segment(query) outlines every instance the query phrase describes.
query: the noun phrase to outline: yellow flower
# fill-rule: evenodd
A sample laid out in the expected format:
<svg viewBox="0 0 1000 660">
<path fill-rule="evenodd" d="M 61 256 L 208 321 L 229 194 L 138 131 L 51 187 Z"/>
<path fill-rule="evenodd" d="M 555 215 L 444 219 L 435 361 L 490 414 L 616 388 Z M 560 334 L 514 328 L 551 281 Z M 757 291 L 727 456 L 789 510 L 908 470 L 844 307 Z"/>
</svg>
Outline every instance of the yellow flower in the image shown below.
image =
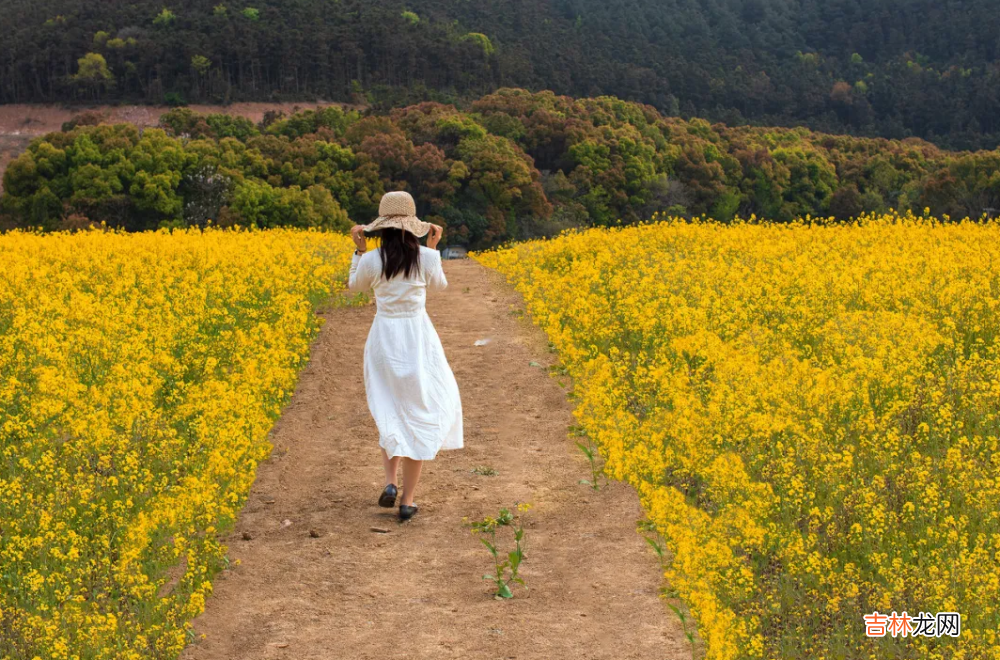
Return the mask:
<svg viewBox="0 0 1000 660">
<path fill-rule="evenodd" d="M 862 615 L 874 611 L 961 611 L 963 632 L 959 639 L 922 639 L 912 647 L 923 657 L 997 658 L 1000 627 L 1000 332 L 1000 226 L 996 223 L 943 223 L 910 215 L 865 218 L 848 226 L 808 219 L 787 225 L 740 220 L 729 225 L 664 218 L 642 226 L 582 231 L 473 256 L 505 275 L 522 294 L 533 321 L 545 331 L 573 380 L 578 424 L 602 451 L 607 475 L 631 483 L 669 550 L 666 577 L 694 614 L 709 659 L 793 657 L 869 657 L 872 648 L 864 636 Z"/>
<path fill-rule="evenodd" d="M 314 306 L 329 298 L 339 305 L 352 248 L 346 236 L 290 230 L 255 232 L 213 230 L 131 234 L 104 231 L 43 235 L 19 231 L 0 236 L 0 464 L 12 469 L 0 470 L 0 629 L 14 634 L 0 634 L 0 657 L 111 660 L 177 656 L 186 641 L 185 622 L 200 612 L 225 553 L 216 533 L 230 526 L 246 497 L 258 466 L 271 450 L 266 436 L 295 382 L 318 326 Z M 183 571 L 173 583 L 168 580 L 183 555 Z"/>
</svg>

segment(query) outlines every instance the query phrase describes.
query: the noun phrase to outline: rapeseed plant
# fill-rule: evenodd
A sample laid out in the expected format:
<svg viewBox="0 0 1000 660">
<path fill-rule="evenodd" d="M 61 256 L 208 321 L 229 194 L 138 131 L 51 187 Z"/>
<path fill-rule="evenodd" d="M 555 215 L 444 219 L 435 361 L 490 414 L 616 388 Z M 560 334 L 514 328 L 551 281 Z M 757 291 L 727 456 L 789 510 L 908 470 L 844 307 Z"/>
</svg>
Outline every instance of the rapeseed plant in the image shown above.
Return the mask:
<svg viewBox="0 0 1000 660">
<path fill-rule="evenodd" d="M 0 657 L 12 660 L 120 660 L 176 657 L 189 637 L 188 621 L 202 611 L 214 574 L 226 557 L 217 535 L 234 520 L 254 479 L 256 466 L 269 455 L 268 432 L 294 387 L 319 322 L 314 308 L 342 288 L 352 249 L 348 237 L 309 231 L 190 231 L 133 234 L 100 231 L 44 235 L 14 231 L 0 238 Z"/>
<path fill-rule="evenodd" d="M 606 457 L 605 474 L 633 485 L 671 557 L 665 576 L 691 609 L 710 660 L 745 658 L 1000 658 L 1000 304 L 1000 223 L 946 222 L 912 215 L 863 218 L 849 225 L 809 219 L 786 225 L 749 221 L 727 225 L 655 217 L 650 225 L 583 231 L 476 255 L 480 262 L 505 274 L 519 290 L 535 323 L 544 329 L 574 379 L 578 422 Z M 863 616 L 874 611 L 957 611 L 963 616 L 960 638 L 866 638 Z"/>
</svg>

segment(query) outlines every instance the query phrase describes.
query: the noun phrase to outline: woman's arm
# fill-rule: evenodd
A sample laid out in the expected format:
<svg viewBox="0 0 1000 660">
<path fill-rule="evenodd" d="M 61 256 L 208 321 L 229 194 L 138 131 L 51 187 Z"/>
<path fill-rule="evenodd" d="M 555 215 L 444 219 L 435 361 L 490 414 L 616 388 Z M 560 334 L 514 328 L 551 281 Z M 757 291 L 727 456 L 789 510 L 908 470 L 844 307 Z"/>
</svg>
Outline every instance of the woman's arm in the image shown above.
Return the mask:
<svg viewBox="0 0 1000 660">
<path fill-rule="evenodd" d="M 358 225 L 351 229 L 351 236 L 357 248 L 352 258 L 349 275 L 348 284 L 348 290 L 355 292 L 362 292 L 370 290 L 374 284 L 375 279 L 370 266 L 371 260 L 369 259 L 367 263 L 362 263 L 362 256 L 366 251 L 366 244 L 363 233 L 363 227 Z"/>
<path fill-rule="evenodd" d="M 436 250 L 439 243 L 443 235 L 443 227 L 431 223 L 431 228 L 427 240 L 427 246 Z"/>
<path fill-rule="evenodd" d="M 355 254 L 352 258 L 348 282 L 348 290 L 355 292 L 365 292 L 370 290 L 373 286 L 375 282 L 372 271 L 371 264 L 371 259 L 363 261 L 361 255 Z"/>
<path fill-rule="evenodd" d="M 443 271 L 442 260 L 439 252 L 434 252 L 433 262 L 428 270 L 428 277 L 427 286 L 430 291 L 439 291 L 445 289 L 448 285 L 445 275 Z"/>
</svg>

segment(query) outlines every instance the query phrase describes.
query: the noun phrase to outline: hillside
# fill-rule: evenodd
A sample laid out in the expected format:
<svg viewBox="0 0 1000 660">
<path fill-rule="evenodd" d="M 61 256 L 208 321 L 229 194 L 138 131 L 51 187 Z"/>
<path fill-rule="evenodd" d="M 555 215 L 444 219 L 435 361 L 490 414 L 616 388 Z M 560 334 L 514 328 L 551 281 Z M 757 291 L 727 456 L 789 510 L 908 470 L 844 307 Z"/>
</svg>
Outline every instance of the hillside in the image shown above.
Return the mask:
<svg viewBox="0 0 1000 660">
<path fill-rule="evenodd" d="M 21 104 L 0 105 L 0 195 L 3 191 L 2 179 L 7 165 L 28 147 L 32 139 L 60 131 L 63 125 L 82 115 L 97 117 L 108 123 L 127 123 L 141 128 L 158 125 L 160 117 L 171 108 L 159 106 L 116 105 L 112 106 L 90 106 L 85 109 L 59 105 Z M 267 113 L 293 113 L 315 107 L 313 103 L 235 103 L 224 106 L 200 105 L 190 106 L 193 111 L 206 114 L 221 113 L 246 118 L 254 122 L 260 122 Z"/>
<path fill-rule="evenodd" d="M 609 94 L 650 104 L 669 115 L 763 125 L 806 125 L 817 130 L 901 138 L 917 135 L 949 148 L 991 148 L 1000 143 L 1000 17 L 987 0 L 936 2 L 929 0 L 718 0 L 709 4 L 695 0 L 491 0 L 335 0 L 150 1 L 73 3 L 68 0 L 1 0 L 0 7 L 9 31 L 0 45 L 0 102 L 123 100 L 156 103 L 303 100 L 371 101 L 394 106 L 425 100 L 452 101 L 475 98 L 506 85 L 578 96 Z"/>
<path fill-rule="evenodd" d="M 894 140 L 831 135 L 805 129 L 736 127 L 660 115 L 653 107 L 606 97 L 583 99 L 506 88 L 476 100 L 465 110 L 431 101 L 385 112 L 331 106 L 292 114 L 266 113 L 259 122 L 234 114 L 200 114 L 184 107 L 159 115 L 159 128 L 139 129 L 116 115 L 84 114 L 35 142 L 6 168 L 0 205 L 0 225 L 69 229 L 96 222 L 132 230 L 212 224 L 344 228 L 374 218 L 383 192 L 401 189 L 414 193 L 420 216 L 446 227 L 449 241 L 477 249 L 515 240 L 554 235 L 567 228 L 638 223 L 658 213 L 689 217 L 707 214 L 721 221 L 753 216 L 786 223 L 808 215 L 844 219 L 893 209 L 961 218 L 997 215 L 1000 204 L 1000 151 L 950 152 L 918 139 Z"/>
</svg>

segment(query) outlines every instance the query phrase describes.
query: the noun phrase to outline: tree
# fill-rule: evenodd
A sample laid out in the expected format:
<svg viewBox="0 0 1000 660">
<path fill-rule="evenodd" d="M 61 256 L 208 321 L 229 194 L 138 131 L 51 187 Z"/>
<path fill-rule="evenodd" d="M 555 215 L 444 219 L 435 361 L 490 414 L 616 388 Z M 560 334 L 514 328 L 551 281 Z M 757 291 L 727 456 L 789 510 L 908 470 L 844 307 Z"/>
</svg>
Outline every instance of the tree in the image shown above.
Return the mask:
<svg viewBox="0 0 1000 660">
<path fill-rule="evenodd" d="M 172 11 L 165 7 L 164 7 L 158 15 L 153 19 L 153 24 L 159 27 L 167 27 L 173 24 L 176 20 L 176 16 Z"/>
<path fill-rule="evenodd" d="M 207 57 L 200 55 L 193 55 L 191 62 L 192 66 L 199 75 L 205 75 L 211 67 L 212 63 Z"/>
<path fill-rule="evenodd" d="M 483 53 L 487 57 L 492 56 L 495 52 L 495 48 L 489 37 L 481 33 L 468 33 L 463 37 L 463 41 L 467 41 L 475 44 L 480 47 Z"/>
<path fill-rule="evenodd" d="M 657 211 L 686 216 L 706 213 L 724 221 L 740 213 L 784 222 L 806 215 L 846 218 L 891 207 L 961 217 L 995 213 L 1000 206 L 1000 152 L 951 153 L 917 139 L 892 141 L 817 133 L 804 129 L 735 127 L 663 116 L 652 107 L 613 98 L 580 99 L 510 89 L 483 97 L 468 111 L 442 103 L 422 103 L 383 114 L 366 114 L 333 106 L 268 119 L 259 126 L 245 118 L 220 114 L 203 115 L 182 107 L 161 115 L 161 129 L 107 124 L 100 114 L 87 113 L 67 122 L 62 131 L 34 141 L 7 169 L 0 205 L 6 223 L 54 228 L 79 224 L 80 217 L 131 230 L 217 221 L 223 224 L 341 228 L 374 217 L 384 191 L 401 188 L 414 194 L 420 215 L 447 225 L 453 239 L 479 249 L 507 240 L 555 233 L 567 227 L 639 222 Z"/>
<path fill-rule="evenodd" d="M 95 97 L 99 97 L 100 91 L 115 86 L 114 77 L 108 68 L 107 62 L 101 54 L 95 53 L 89 53 L 78 60 L 78 71 L 72 78 L 79 87 L 92 93 Z"/>
</svg>

